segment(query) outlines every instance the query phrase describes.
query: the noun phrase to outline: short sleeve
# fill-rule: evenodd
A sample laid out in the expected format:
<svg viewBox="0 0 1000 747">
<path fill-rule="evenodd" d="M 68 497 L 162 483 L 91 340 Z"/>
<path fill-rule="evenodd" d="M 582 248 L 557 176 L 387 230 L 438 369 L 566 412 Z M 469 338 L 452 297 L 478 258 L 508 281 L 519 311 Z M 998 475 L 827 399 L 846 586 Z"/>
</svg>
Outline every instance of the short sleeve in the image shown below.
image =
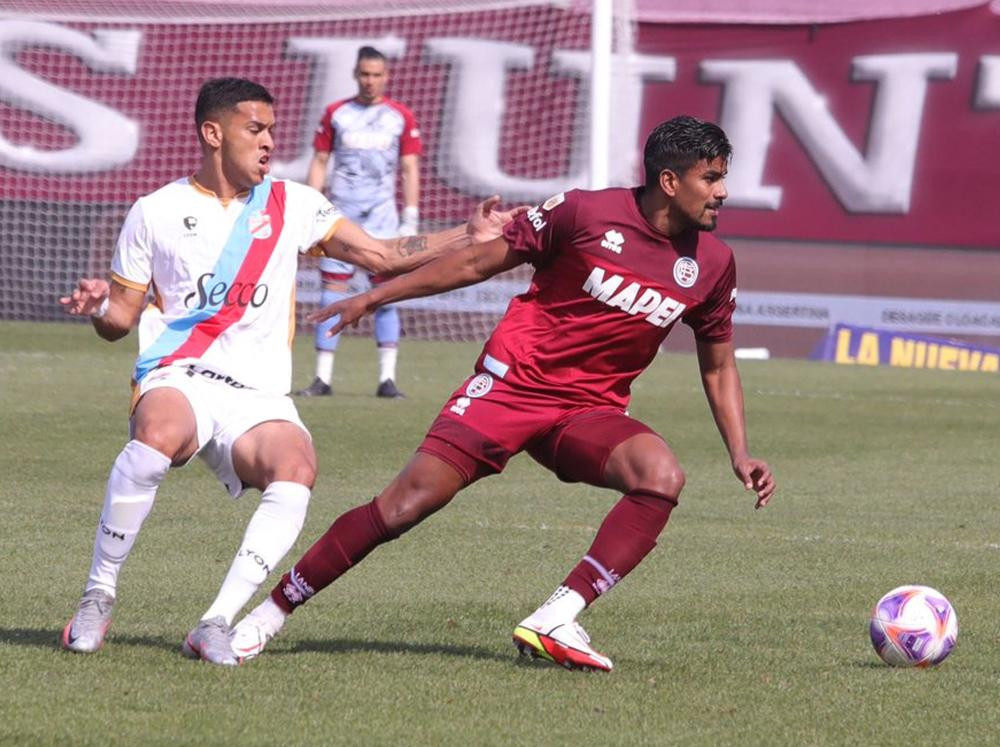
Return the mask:
<svg viewBox="0 0 1000 747">
<path fill-rule="evenodd" d="M 419 128 L 414 114 L 407 108 L 401 106 L 401 110 L 404 120 L 404 126 L 399 143 L 401 156 L 422 154 L 422 143 Z"/>
<path fill-rule="evenodd" d="M 313 147 L 315 151 L 322 152 L 330 152 L 333 150 L 334 138 L 334 131 L 332 121 L 332 116 L 335 105 L 331 105 L 326 108 L 320 121 L 314 133 Z"/>
<path fill-rule="evenodd" d="M 543 203 L 519 215 L 504 228 L 503 235 L 511 249 L 525 254 L 527 261 L 535 265 L 544 264 L 552 256 L 573 236 L 578 204 L 578 194 L 575 190 L 567 193 L 560 193 L 551 197 Z"/>
<path fill-rule="evenodd" d="M 121 284 L 134 289 L 143 291 L 148 288 L 152 278 L 153 239 L 142 208 L 142 199 L 133 204 L 126 217 L 119 234 L 111 265 L 113 279 Z"/>
<path fill-rule="evenodd" d="M 709 297 L 695 308 L 693 312 L 683 317 L 684 323 L 691 327 L 697 340 L 705 342 L 724 342 L 732 339 L 732 316 L 736 306 L 736 296 L 737 292 L 735 262 L 734 257 L 730 254 L 727 266 Z"/>
<path fill-rule="evenodd" d="M 320 192 L 310 187 L 299 185 L 303 191 L 302 198 L 309 212 L 308 221 L 309 228 L 306 242 L 298 248 L 301 253 L 308 253 L 313 247 L 329 238 L 335 233 L 337 225 L 344 216 L 340 210 L 335 206 Z"/>
</svg>

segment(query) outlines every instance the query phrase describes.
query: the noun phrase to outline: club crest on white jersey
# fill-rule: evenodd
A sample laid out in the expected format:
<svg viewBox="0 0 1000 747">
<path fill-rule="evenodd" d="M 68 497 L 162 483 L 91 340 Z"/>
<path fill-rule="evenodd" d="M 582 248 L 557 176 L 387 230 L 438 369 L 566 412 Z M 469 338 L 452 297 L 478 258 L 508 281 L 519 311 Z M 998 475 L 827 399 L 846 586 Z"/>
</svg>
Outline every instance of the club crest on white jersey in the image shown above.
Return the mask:
<svg viewBox="0 0 1000 747">
<path fill-rule="evenodd" d="M 248 217 L 248 229 L 251 235 L 256 239 L 267 239 L 272 235 L 271 218 L 264 210 L 257 210 Z"/>
</svg>

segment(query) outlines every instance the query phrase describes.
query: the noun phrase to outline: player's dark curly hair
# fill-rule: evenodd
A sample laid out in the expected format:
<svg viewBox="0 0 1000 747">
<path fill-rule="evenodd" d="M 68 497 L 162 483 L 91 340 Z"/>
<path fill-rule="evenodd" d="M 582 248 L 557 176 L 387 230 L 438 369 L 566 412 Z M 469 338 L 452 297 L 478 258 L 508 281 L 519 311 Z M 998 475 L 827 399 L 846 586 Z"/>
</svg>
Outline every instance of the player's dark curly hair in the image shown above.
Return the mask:
<svg viewBox="0 0 1000 747">
<path fill-rule="evenodd" d="M 660 172 L 670 170 L 679 175 L 703 159 L 710 161 L 720 157 L 728 161 L 732 153 L 732 147 L 725 133 L 718 125 L 687 115 L 681 115 L 666 121 L 657 126 L 648 137 L 644 150 L 644 162 L 646 186 L 654 186 L 658 183 Z"/>
<path fill-rule="evenodd" d="M 254 101 L 273 104 L 274 100 L 270 93 L 260 84 L 243 78 L 225 77 L 208 80 L 202 85 L 197 98 L 195 109 L 195 117 L 196 127 L 200 130 L 201 125 L 214 114 L 223 110 L 235 108 L 242 101 Z"/>
</svg>

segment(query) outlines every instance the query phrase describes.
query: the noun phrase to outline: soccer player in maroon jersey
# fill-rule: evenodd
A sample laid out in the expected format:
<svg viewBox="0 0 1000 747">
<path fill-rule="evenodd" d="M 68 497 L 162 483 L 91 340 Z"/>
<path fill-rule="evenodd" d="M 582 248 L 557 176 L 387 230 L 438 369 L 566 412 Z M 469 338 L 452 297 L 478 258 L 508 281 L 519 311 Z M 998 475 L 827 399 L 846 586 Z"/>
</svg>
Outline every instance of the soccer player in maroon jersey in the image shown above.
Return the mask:
<svg viewBox="0 0 1000 747">
<path fill-rule="evenodd" d="M 510 457 L 523 450 L 564 480 L 611 488 L 624 494 L 604 520 L 589 550 L 547 601 L 514 629 L 514 642 L 522 653 L 551 660 L 568 668 L 611 670 L 612 660 L 593 649 L 576 616 L 628 574 L 652 550 L 684 486 L 685 476 L 674 454 L 660 435 L 626 413 L 632 381 L 650 364 L 673 325 L 680 319 L 694 330 L 703 387 L 738 480 L 755 493 L 757 509 L 768 504 L 776 487 L 768 464 L 748 454 L 742 389 L 731 342 L 737 280 L 732 250 L 710 234 L 727 193 L 724 184 L 732 146 L 717 125 L 684 115 L 660 124 L 649 136 L 644 150 L 645 186 L 558 194 L 514 220 L 499 239 L 465 248 L 358 296 L 334 303 L 314 315 L 318 319 L 340 314 L 339 329 L 387 303 L 439 293 L 479 282 L 528 261 L 536 268 L 528 291 L 513 299 L 476 363 L 476 373 L 452 394 L 406 468 L 374 500 L 342 514 L 282 579 L 269 598 L 235 627 L 232 645 L 237 656 L 256 657 L 292 611 L 383 543 L 397 537 L 445 505 L 462 489 L 482 477 L 501 472 Z"/>
</svg>

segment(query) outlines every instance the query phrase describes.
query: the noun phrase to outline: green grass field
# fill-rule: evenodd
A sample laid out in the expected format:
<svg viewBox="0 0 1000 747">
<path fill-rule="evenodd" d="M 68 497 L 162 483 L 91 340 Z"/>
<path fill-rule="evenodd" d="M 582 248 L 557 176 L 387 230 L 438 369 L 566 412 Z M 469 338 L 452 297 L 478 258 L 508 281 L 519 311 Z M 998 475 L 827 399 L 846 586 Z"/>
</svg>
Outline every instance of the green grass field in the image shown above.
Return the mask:
<svg viewBox="0 0 1000 747">
<path fill-rule="evenodd" d="M 0 506 L 4 529 L 0 554 L 5 582 L 0 609 L 0 744 L 400 744 L 634 745 L 639 744 L 986 744 L 1000 734 L 1000 599 L 997 594 L 1000 565 L 1000 470 L 997 461 L 1000 379 L 990 375 L 841 367 L 795 360 L 743 363 L 752 451 L 772 462 L 780 492 L 762 512 L 733 477 L 700 389 L 693 356 L 665 354 L 636 384 L 632 412 L 665 435 L 688 472 L 687 487 L 656 552 L 582 618 L 598 647 L 614 659 L 616 671 L 606 676 L 519 662 L 509 640 L 512 627 L 547 596 L 584 552 L 616 494 L 562 483 L 522 456 L 504 474 L 474 485 L 443 512 L 375 554 L 297 613 L 262 658 L 230 671 L 180 657 L 181 640 L 213 598 L 258 499 L 252 493 L 233 503 L 199 462 L 169 475 L 120 582 L 118 610 L 105 647 L 97 656 L 67 655 L 56 642 L 82 591 L 108 468 L 124 441 L 134 338 L 109 346 L 84 325 L 0 323 Z M 347 339 L 338 356 L 335 398 L 299 404 L 318 446 L 321 473 L 305 527 L 283 570 L 344 510 L 375 495 L 406 461 L 448 393 L 469 373 L 478 345 L 406 342 L 400 363 L 405 402 L 374 399 L 375 348 L 370 340 Z M 867 640 L 867 615 L 880 594 L 901 583 L 925 583 L 947 593 L 959 613 L 960 633 L 956 652 L 937 670 L 894 670 L 880 663 Z M 312 377 L 311 341 L 301 336 L 295 346 L 297 385 Z"/>
</svg>

